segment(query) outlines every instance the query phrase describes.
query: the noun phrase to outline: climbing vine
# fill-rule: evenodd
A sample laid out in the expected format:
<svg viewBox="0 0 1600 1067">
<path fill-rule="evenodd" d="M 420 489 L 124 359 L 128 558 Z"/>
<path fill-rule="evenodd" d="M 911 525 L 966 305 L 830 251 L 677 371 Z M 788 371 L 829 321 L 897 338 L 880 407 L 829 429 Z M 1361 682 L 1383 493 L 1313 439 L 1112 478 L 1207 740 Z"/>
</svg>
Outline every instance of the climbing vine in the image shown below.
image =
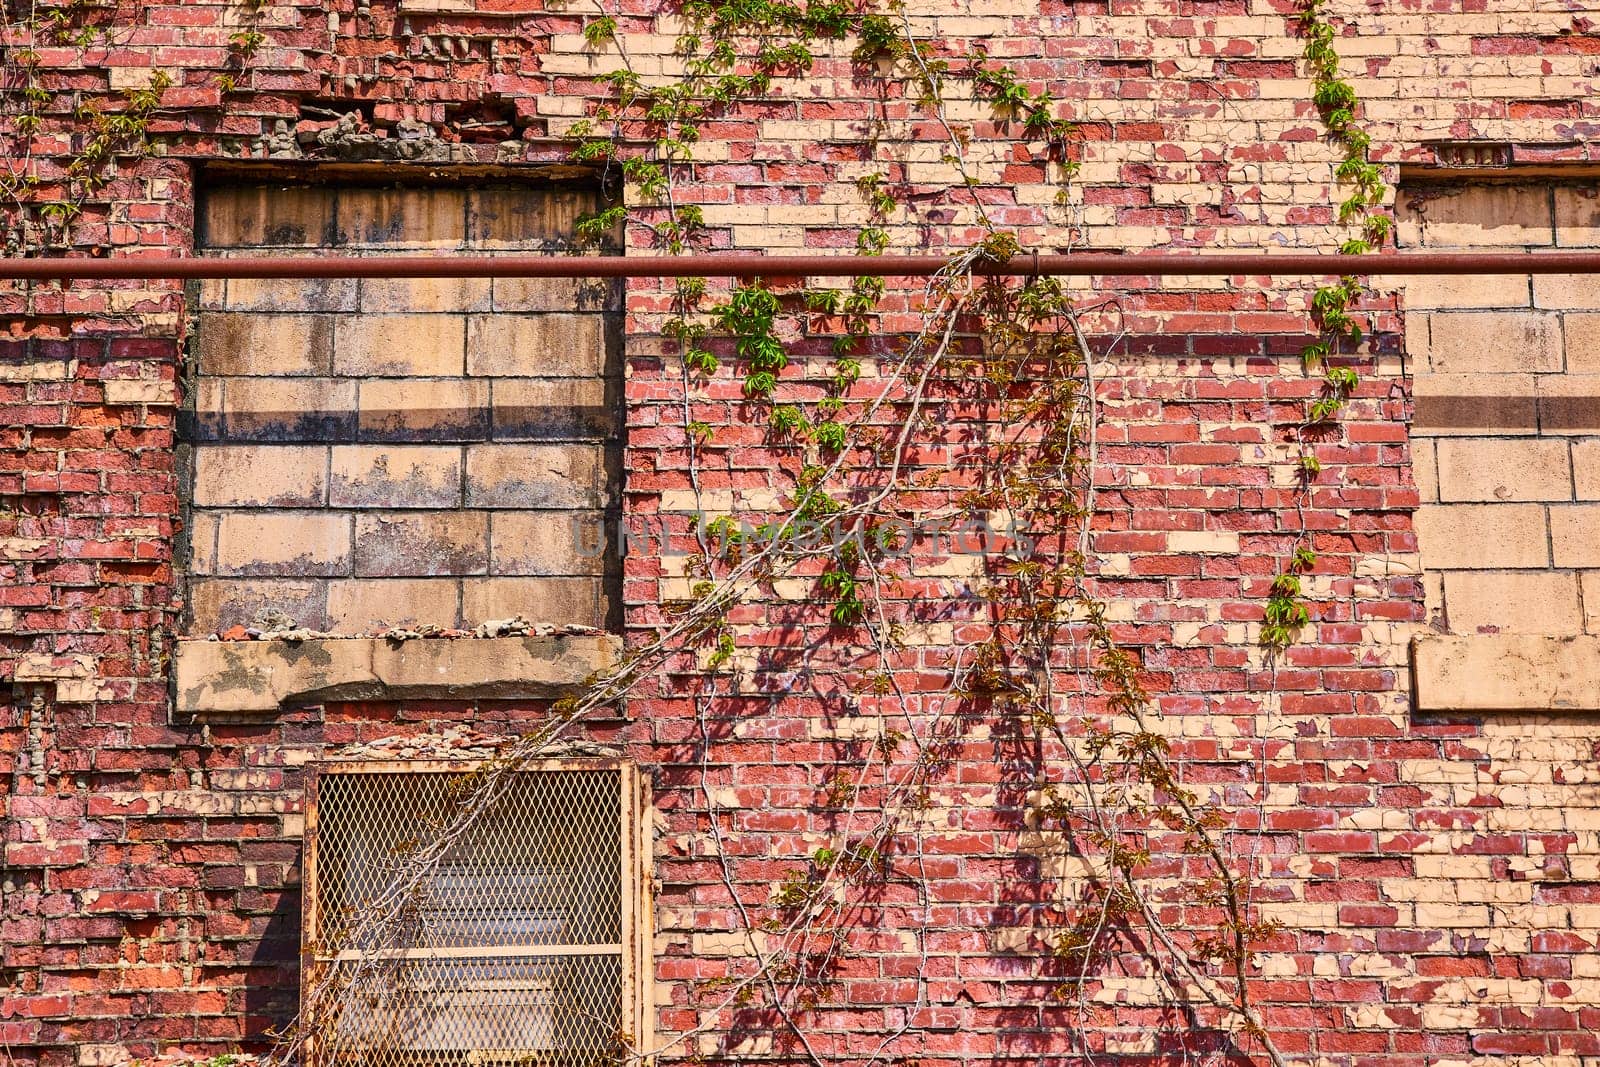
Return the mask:
<svg viewBox="0 0 1600 1067">
<path fill-rule="evenodd" d="M 51 75 L 102 60 L 116 46 L 121 6 L 93 0 L 65 0 L 55 3 L 31 1 L 7 6 L 0 28 L 0 98 L 11 118 L 0 144 L 5 166 L 0 172 L 0 209 L 5 215 L 5 254 L 13 256 L 66 248 L 72 244 L 72 230 L 88 203 L 102 193 L 115 175 L 118 161 L 142 156 L 150 150 L 150 123 L 172 78 L 164 70 L 153 70 L 146 85 L 100 97 L 81 91 L 65 93 L 47 87 Z M 63 156 L 49 146 L 45 119 L 68 111 L 76 130 L 71 151 Z M 48 63 L 46 54 L 54 52 L 64 57 Z"/>
<path fill-rule="evenodd" d="M 948 224 L 949 262 L 914 296 L 918 328 L 897 339 L 882 328 L 887 281 L 870 275 L 836 288 L 757 280 L 721 288 L 704 278 L 679 279 L 659 329 L 682 375 L 680 438 L 698 507 L 688 527 L 687 595 L 670 603 L 654 636 L 456 787 L 458 815 L 424 833 L 339 946 L 358 963 L 309 975 L 301 1015 L 278 1049 L 287 1064 L 307 1040 L 336 1041 L 344 1008 L 396 983 L 398 954 L 437 866 L 529 762 L 557 748 L 594 714 L 691 657 L 709 851 L 750 944 L 745 966 L 693 990 L 705 1022 L 650 1048 L 620 1034 L 618 1059 L 632 1062 L 682 1047 L 723 1026 L 726 1011 L 760 1002 L 815 1064 L 832 1058 L 806 1014 L 827 1001 L 869 898 L 892 884 L 908 889 L 918 915 L 930 915 L 924 826 L 975 719 L 1034 754 L 1023 788 L 1029 830 L 1047 848 L 1082 861 L 1080 879 L 1062 879 L 1034 963 L 1082 1019 L 1120 956 L 1139 956 L 1172 1002 L 1208 1008 L 1209 1022 L 1284 1062 L 1253 991 L 1254 954 L 1278 932 L 1250 904 L 1255 870 L 1238 856 L 1224 806 L 1188 783 L 1143 682 L 1140 658 L 1116 640 L 1113 614 L 1100 595 L 1092 539 L 1097 514 L 1098 375 L 1114 346 L 1084 328 L 1089 313 L 1116 313 L 1051 279 L 1003 280 L 990 272 L 1024 251 L 988 209 L 976 129 L 951 117 L 953 99 L 985 102 L 999 141 L 1046 166 L 1064 203 L 1077 167 L 1077 128 L 1048 88 L 979 50 L 961 54 L 916 34 L 906 11 L 825 0 L 683 0 L 675 75 L 645 77 L 626 49 L 632 15 L 602 5 L 581 31 L 587 46 L 619 61 L 598 79 L 608 93 L 574 129 L 573 159 L 621 177 L 629 199 L 579 221 L 580 243 L 606 242 L 625 226 L 670 256 L 708 247 L 716 235 L 690 194 L 705 129 L 811 71 L 822 51 L 842 47 L 863 72 L 915 105 L 914 120 L 936 131 L 941 160 L 960 177 L 943 200 L 970 213 L 971 227 Z M 761 904 L 741 896 L 722 838 L 729 823 L 708 780 L 715 715 L 754 687 L 739 608 L 798 576 L 827 622 L 829 640 L 798 653 L 813 694 L 876 724 L 815 782 L 818 808 L 831 814 L 829 839 L 795 860 Z M 11 208 L 16 249 L 38 250 L 26 231 L 35 216 L 58 244 L 120 158 L 143 153 L 166 80 L 159 72 L 114 110 L 79 101 L 84 145 L 52 180 L 41 176 L 28 149 L 0 187 Z M 931 524 L 985 530 L 972 585 L 979 632 L 939 650 L 951 705 L 903 691 L 898 671 L 921 619 L 896 590 Z M 1341 250 L 1366 253 L 1387 238 L 1382 187 L 1320 0 L 1309 0 L 1301 17 L 1316 106 L 1342 156 L 1335 179 L 1352 189 L 1337 218 L 1358 232 Z M 704 465 L 731 446 L 699 396 L 731 373 L 745 413 L 789 479 L 780 505 L 712 516 L 703 509 Z M 1360 383 L 1340 358 L 1363 338 L 1353 311 L 1364 289 L 1348 275 L 1311 299 L 1318 338 L 1302 354 L 1323 385 L 1296 431 L 1305 490 L 1321 471 L 1307 440 L 1335 420 Z M 46 107 L 39 42 L 93 47 L 106 33 L 89 0 L 41 6 L 7 30 L 19 138 L 37 132 Z M 863 148 L 857 252 L 884 254 L 907 208 L 905 161 L 894 157 L 894 118 L 885 107 Z M 1309 620 L 1301 580 L 1318 562 L 1301 521 L 1298 541 L 1265 606 L 1262 643 L 1281 650 Z M 1211 919 L 1175 927 L 1152 883 L 1152 870 L 1173 853 L 1194 861 L 1175 892 Z M 233 61 L 215 85 L 230 95 L 265 41 L 262 0 L 245 0 L 251 17 L 230 42 Z M 959 476 L 917 458 L 930 441 L 960 457 Z M 913 1015 L 904 1024 L 855 1061 L 889 1060 Z M 933 416 L 934 404 L 976 413 L 955 433 Z M 1091 1056 L 1086 1026 L 1065 1036 Z"/>
<path fill-rule="evenodd" d="M 1311 317 L 1319 336 L 1301 350 L 1304 369 L 1322 374 L 1321 395 L 1309 402 L 1304 420 L 1295 428 L 1301 496 L 1296 508 L 1301 518 L 1299 537 L 1285 566 L 1271 584 L 1260 642 L 1270 650 L 1278 651 L 1290 645 L 1312 616 L 1304 598 L 1304 578 L 1313 571 L 1318 558 L 1304 525 L 1304 503 L 1323 468 L 1313 448 L 1313 440 L 1331 431 L 1360 383 L 1358 372 L 1337 360 L 1360 344 L 1365 334 L 1353 311 L 1367 290 L 1357 275 L 1342 275 L 1335 284 L 1319 287 L 1312 296 Z M 1370 161 L 1371 137 L 1358 125 L 1359 99 L 1352 85 L 1342 77 L 1335 42 L 1338 33 L 1326 14 L 1326 0 L 1304 0 L 1298 17 L 1313 88 L 1311 100 L 1332 143 L 1342 154 L 1334 170 L 1334 181 L 1348 189 L 1348 195 L 1336 206 L 1335 221 L 1355 232 L 1339 244 L 1340 253 L 1355 255 L 1378 251 L 1391 234 L 1391 218 L 1380 210 L 1386 190 L 1379 167 Z"/>
</svg>

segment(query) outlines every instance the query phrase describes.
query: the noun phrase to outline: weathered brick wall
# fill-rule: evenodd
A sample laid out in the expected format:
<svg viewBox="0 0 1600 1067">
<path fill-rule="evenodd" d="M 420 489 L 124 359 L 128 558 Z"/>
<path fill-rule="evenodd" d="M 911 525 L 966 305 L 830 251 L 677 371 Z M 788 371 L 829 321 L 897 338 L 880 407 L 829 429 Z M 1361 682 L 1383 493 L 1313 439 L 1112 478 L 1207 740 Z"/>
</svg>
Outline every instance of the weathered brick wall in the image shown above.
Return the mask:
<svg viewBox="0 0 1600 1067">
<path fill-rule="evenodd" d="M 197 303 L 189 573 L 190 632 L 203 635 L 277 614 L 276 626 L 355 633 L 395 626 L 469 627 L 518 614 L 532 622 L 603 625 L 613 617 L 615 554 L 606 544 L 616 521 L 620 288 L 605 281 L 484 279 L 234 280 L 205 285 Z M 199 244 L 212 253 L 456 251 L 568 252 L 577 216 L 600 203 L 594 188 L 302 187 L 281 185 L 222 185 L 204 195 Z"/>
<path fill-rule="evenodd" d="M 1298 1060 L 1332 1063 L 1524 1062 L 1567 1065 L 1600 1053 L 1600 837 L 1593 721 L 1543 711 L 1413 714 L 1406 682 L 1407 639 L 1423 622 L 1422 570 L 1413 531 L 1409 380 L 1398 356 L 1398 302 L 1378 302 L 1379 347 L 1340 438 L 1317 447 L 1326 471 L 1307 513 L 1324 560 L 1309 583 L 1320 621 L 1273 669 L 1255 644 L 1264 596 L 1290 538 L 1292 427 L 1314 389 L 1292 360 L 1305 331 L 1306 288 L 1265 277 L 1095 285 L 1119 298 L 1127 340 L 1102 370 L 1104 516 L 1092 542 L 1122 639 L 1141 654 L 1187 781 L 1215 791 L 1261 827 L 1262 910 L 1286 925 L 1260 960 L 1259 995 L 1279 1045 Z M 0 292 L 11 338 L 0 365 L 0 675 L 8 679 L 0 758 L 7 776 L 0 1041 L 17 1064 L 98 1064 L 174 1043 L 213 1050 L 252 1043 L 293 1010 L 302 765 L 339 745 L 456 722 L 516 734 L 546 713 L 538 702 L 346 702 L 196 723 L 171 715 L 166 656 L 182 610 L 172 567 L 180 506 L 173 431 L 183 316 L 234 313 L 185 303 L 176 285 L 34 286 Z M 214 81 L 242 16 L 229 5 L 149 2 L 111 56 L 50 55 L 86 93 L 141 84 L 157 66 L 179 76 L 156 123 L 170 157 L 126 167 L 81 223 L 79 242 L 125 254 L 193 250 L 195 161 L 301 155 L 528 168 L 566 161 L 568 131 L 613 60 L 583 51 L 583 14 L 524 0 L 376 0 L 371 5 L 294 0 L 265 7 L 266 45 L 224 112 Z M 996 217 L 1032 248 L 1334 247 L 1332 150 L 1320 140 L 1287 3 L 995 5 L 916 5 L 916 26 L 961 55 L 980 42 L 1053 90 L 1084 129 L 1083 168 L 1062 212 L 1038 162 L 992 144 L 989 107 L 956 98 L 951 119 L 977 124 L 972 160 Z M 1073 891 L 1071 858 L 1025 833 L 1030 776 L 1011 739 L 986 721 L 964 738 L 926 819 L 932 908 L 886 903 L 874 947 L 848 960 L 843 998 L 822 1014 L 830 1048 L 860 1051 L 909 1016 L 903 1055 L 925 1063 L 1000 1062 L 1060 1055 L 1076 1012 L 1051 1000 L 1058 978 L 1036 961 Z M 691 983 L 736 970 L 745 945 L 706 837 L 707 805 L 722 804 L 733 881 L 754 904 L 839 825 L 818 798 L 854 736 L 872 728 L 871 706 L 785 693 L 805 679 L 783 652 L 825 632 L 803 580 L 741 611 L 765 651 L 744 692 L 710 701 L 704 752 L 698 703 L 650 686 L 593 736 L 625 744 L 656 781 L 660 1031 L 696 1025 Z M 1431 167 L 1438 139 L 1505 142 L 1519 161 L 1584 161 L 1596 119 L 1591 8 L 1499 1 L 1336 11 L 1352 29 L 1340 39 L 1385 166 Z M 706 121 L 687 201 L 703 204 L 713 246 L 751 252 L 851 248 L 864 214 L 852 180 L 879 169 L 934 216 L 896 220 L 896 248 L 944 248 L 969 236 L 934 124 L 889 126 L 873 157 L 861 134 L 881 103 L 840 46 L 773 100 Z M 687 500 L 680 370 L 658 343 L 664 289 L 642 280 L 627 287 L 625 510 L 635 524 Z M 980 584 L 969 558 L 926 554 L 898 588 L 911 646 L 896 663 L 916 711 L 938 707 L 965 619 L 952 610 Z M 769 500 L 792 473 L 792 454 L 767 455 L 741 411 L 739 382 L 725 376 L 691 398 L 692 414 L 724 429 L 702 475 L 710 509 Z M 1090 1019 L 1102 1047 L 1176 1058 L 1218 1036 L 1183 1033 L 1142 973 L 1112 987 Z M 635 552 L 625 561 L 624 628 L 638 642 L 680 591 L 682 559 Z M 671 63 L 672 24 L 630 7 L 620 29 L 647 75 Z M 404 150 L 335 135 L 325 110 L 350 111 L 380 130 L 432 131 Z M 774 1046 L 772 1019 L 740 1019 L 736 1059 Z M 915 327 L 910 296 L 898 287 L 886 303 L 888 332 Z M 961 462 L 959 441 L 929 442 L 930 465 Z M 1472 311 L 1467 295 L 1425 311 Z M 71 121 L 63 93 L 52 128 Z"/>
</svg>

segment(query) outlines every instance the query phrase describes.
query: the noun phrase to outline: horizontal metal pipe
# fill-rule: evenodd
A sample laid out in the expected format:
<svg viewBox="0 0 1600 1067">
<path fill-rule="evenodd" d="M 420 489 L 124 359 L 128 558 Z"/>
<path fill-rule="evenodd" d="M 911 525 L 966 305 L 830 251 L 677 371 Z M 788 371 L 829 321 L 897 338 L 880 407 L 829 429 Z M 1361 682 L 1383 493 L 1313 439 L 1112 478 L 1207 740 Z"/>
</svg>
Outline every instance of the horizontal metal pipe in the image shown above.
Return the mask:
<svg viewBox="0 0 1600 1067">
<path fill-rule="evenodd" d="M 458 255 L 446 256 L 372 256 L 19 258 L 0 259 L 0 280 L 291 278 L 427 278 L 505 277 L 531 278 L 674 277 L 850 277 L 870 275 L 913 277 L 935 274 L 949 263 L 946 257 L 923 255 L 770 256 L 740 253 L 669 256 Z M 974 270 L 990 275 L 1100 277 L 1409 275 L 1538 274 L 1600 274 L 1600 252 L 1548 253 L 1468 253 L 1428 252 L 1369 255 L 1285 253 L 1188 253 L 1166 250 L 1126 255 L 1098 253 L 1051 255 L 1018 254 L 1004 263 L 982 263 Z"/>
</svg>

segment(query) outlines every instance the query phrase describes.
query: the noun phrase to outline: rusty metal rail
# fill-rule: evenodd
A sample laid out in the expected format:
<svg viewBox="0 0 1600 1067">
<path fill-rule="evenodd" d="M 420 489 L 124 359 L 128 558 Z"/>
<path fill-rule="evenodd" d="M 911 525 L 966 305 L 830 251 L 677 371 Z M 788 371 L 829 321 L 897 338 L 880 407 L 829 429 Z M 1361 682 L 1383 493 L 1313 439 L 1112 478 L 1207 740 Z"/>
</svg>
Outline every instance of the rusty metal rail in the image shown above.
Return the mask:
<svg viewBox="0 0 1600 1067">
<path fill-rule="evenodd" d="M 947 266 L 948 258 L 928 255 L 841 256 L 789 256 L 736 253 L 674 256 L 461 255 L 441 256 L 374 255 L 363 256 L 44 258 L 0 259 L 0 280 L 65 280 L 271 278 L 451 278 L 776 277 L 928 276 Z M 975 271 L 990 275 L 1100 277 L 1403 275 L 1556 274 L 1600 274 L 1600 252 L 1412 253 L 1365 255 L 1302 253 L 1190 253 L 1162 251 L 1124 255 L 1100 253 L 1064 255 L 1020 254 L 1007 261 L 980 264 Z"/>
</svg>

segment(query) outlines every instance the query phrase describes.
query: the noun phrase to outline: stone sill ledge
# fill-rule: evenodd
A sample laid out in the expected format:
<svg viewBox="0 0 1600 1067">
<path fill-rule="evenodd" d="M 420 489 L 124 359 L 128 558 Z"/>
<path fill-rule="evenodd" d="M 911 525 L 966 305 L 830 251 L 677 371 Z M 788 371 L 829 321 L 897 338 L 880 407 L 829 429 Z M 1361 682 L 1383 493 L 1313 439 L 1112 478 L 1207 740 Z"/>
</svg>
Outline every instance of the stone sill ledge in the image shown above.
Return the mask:
<svg viewBox="0 0 1600 1067">
<path fill-rule="evenodd" d="M 346 700 L 521 698 L 555 698 L 577 691 L 588 677 L 618 662 L 622 639 L 612 635 L 529 636 L 489 638 L 416 638 L 400 641 L 379 638 L 317 638 L 296 642 L 277 640 L 249 641 L 186 640 L 178 642 L 175 661 L 176 713 L 183 715 L 276 711 L 283 707 Z"/>
<path fill-rule="evenodd" d="M 1542 711 L 1550 712 L 1600 711 L 1600 636 L 1493 635 L 1452 635 L 1422 634 L 1412 639 L 1413 706 L 1419 712 Z"/>
</svg>

